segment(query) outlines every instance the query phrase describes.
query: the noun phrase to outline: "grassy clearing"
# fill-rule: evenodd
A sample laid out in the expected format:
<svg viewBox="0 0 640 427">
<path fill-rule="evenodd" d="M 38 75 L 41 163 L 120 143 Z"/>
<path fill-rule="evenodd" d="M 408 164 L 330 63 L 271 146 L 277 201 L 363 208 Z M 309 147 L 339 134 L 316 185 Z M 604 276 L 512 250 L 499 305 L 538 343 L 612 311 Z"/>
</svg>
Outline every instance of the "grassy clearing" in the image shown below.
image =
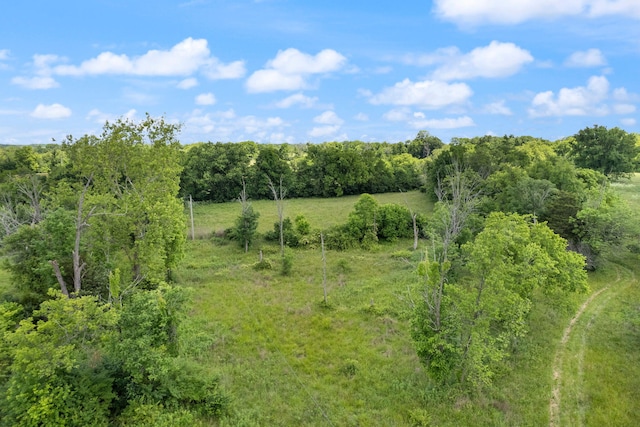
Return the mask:
<svg viewBox="0 0 640 427">
<path fill-rule="evenodd" d="M 536 426 L 549 424 L 549 400 L 554 383 L 552 370 L 555 354 L 567 324 L 579 306 L 590 295 L 579 295 L 561 302 L 541 295 L 530 316 L 530 333 L 520 344 L 520 348 L 496 380 L 496 389 L 474 397 L 435 389 L 417 360 L 409 333 L 411 297 L 416 298 L 419 283 L 412 266 L 421 255 L 413 253 L 407 260 L 392 254 L 406 255 L 410 240 L 382 246 L 376 251 L 328 252 L 330 307 L 322 305 L 320 249 L 295 250 L 293 274 L 288 278 L 279 274 L 279 248 L 260 241 L 248 255 L 232 244 L 202 239 L 189 243 L 187 259 L 177 273 L 178 282 L 196 289 L 198 315 L 207 322 L 217 338 L 206 361 L 219 370 L 226 388 L 234 395 L 233 415 L 221 425 L 437 425 Z M 610 331 L 613 322 L 633 317 L 633 305 L 624 309 L 622 301 L 638 301 L 637 295 L 621 292 L 607 302 L 606 310 L 586 312 L 582 320 L 590 323 L 586 333 L 578 322 L 565 351 L 568 359 L 583 357 L 580 365 L 566 364 L 562 390 L 563 402 L 562 424 L 604 425 L 637 421 L 637 393 L 629 392 L 640 376 L 628 364 L 616 362 L 614 372 L 604 378 L 596 372 L 606 372 L 608 355 L 599 345 L 633 362 L 637 356 L 621 353 L 614 341 L 630 342 L 629 329 L 616 339 Z M 286 200 L 285 215 L 304 214 L 315 229 L 344 222 L 358 197 L 336 199 Z M 240 209 L 234 203 L 196 206 L 196 219 L 201 236 L 231 226 Z M 404 203 L 405 196 L 414 210 L 429 211 L 430 206 L 419 193 L 377 196 L 380 202 Z M 253 207 L 261 212 L 260 232 L 270 230 L 277 219 L 274 202 L 257 201 Z M 616 269 L 614 264 L 590 277 L 592 293 L 616 280 Z M 258 261 L 258 247 L 273 264 L 274 270 L 256 271 L 251 266 Z M 626 198 L 635 196 L 640 186 L 638 178 L 618 186 Z M 629 260 L 624 282 L 634 267 Z M 617 399 L 619 394 L 628 394 L 629 399 Z M 602 313 L 613 313 L 609 321 Z M 620 402 L 611 406 L 610 398 Z M 627 286 L 630 292 L 638 286 Z"/>
<path fill-rule="evenodd" d="M 314 228 L 322 229 L 345 222 L 359 196 L 346 196 L 341 198 L 313 199 L 285 199 L 285 209 L 284 214 L 293 220 L 298 215 L 304 215 Z M 240 206 L 238 202 L 214 204 L 208 203 L 194 203 L 195 231 L 196 237 L 203 238 L 209 237 L 212 232 L 221 231 L 231 227 L 240 213 Z M 405 205 L 417 212 L 430 212 L 433 206 L 427 199 L 424 194 L 417 191 L 410 192 L 378 194 L 374 196 L 380 204 L 393 203 Z M 254 210 L 260 213 L 258 232 L 263 233 L 273 229 L 273 224 L 278 221 L 278 216 L 274 201 L 265 200 L 251 201 Z"/>
<path fill-rule="evenodd" d="M 593 288 L 600 287 L 603 291 L 588 307 L 575 325 L 563 356 L 564 363 L 561 392 L 560 425 L 598 426 L 602 425 L 617 426 L 637 425 L 640 411 L 640 390 L 638 386 L 640 375 L 640 354 L 637 347 L 640 342 L 640 290 L 636 276 L 638 260 L 636 256 L 628 255 L 623 258 L 617 258 L 608 267 L 605 273 L 592 275 Z"/>
</svg>

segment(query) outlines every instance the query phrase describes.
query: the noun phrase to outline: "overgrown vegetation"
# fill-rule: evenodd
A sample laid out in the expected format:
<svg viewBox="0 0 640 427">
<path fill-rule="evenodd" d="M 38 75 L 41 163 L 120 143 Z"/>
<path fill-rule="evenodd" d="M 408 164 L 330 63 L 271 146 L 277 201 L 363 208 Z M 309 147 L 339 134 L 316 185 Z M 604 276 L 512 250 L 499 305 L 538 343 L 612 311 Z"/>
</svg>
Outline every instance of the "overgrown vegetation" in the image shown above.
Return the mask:
<svg viewBox="0 0 640 427">
<path fill-rule="evenodd" d="M 139 124 L 121 120 L 105 126 L 103 135 L 68 139 L 61 147 L 25 147 L 3 151 L 2 174 L 4 201 L 0 214 L 6 256 L 0 315 L 0 425 L 538 425 L 550 423 L 634 424 L 638 399 L 618 397 L 637 389 L 635 363 L 618 363 L 614 371 L 605 360 L 636 361 L 638 225 L 631 212 L 638 208 L 639 180 L 625 180 L 637 165 L 638 149 L 621 129 L 588 128 L 572 138 L 554 143 L 527 137 L 487 137 L 454 140 L 448 146 L 423 131 L 412 141 L 395 144 L 335 143 L 301 146 L 259 146 L 255 143 L 178 145 L 177 127 L 149 117 Z M 195 204 L 196 240 L 185 241 L 185 217 L 178 193 L 202 200 L 238 200 L 242 203 Z M 602 163 L 586 164 L 581 154 L 593 138 L 606 144 L 586 157 L 601 156 Z M 582 303 L 583 318 L 568 322 Z M 340 196 L 332 199 L 303 199 L 299 196 Z M 587 375 L 592 366 L 607 375 Z M 606 404 L 608 396 L 617 396 L 615 405 Z M 594 270 L 588 282 L 585 267 Z M 575 322 L 575 331 L 562 331 Z"/>
</svg>

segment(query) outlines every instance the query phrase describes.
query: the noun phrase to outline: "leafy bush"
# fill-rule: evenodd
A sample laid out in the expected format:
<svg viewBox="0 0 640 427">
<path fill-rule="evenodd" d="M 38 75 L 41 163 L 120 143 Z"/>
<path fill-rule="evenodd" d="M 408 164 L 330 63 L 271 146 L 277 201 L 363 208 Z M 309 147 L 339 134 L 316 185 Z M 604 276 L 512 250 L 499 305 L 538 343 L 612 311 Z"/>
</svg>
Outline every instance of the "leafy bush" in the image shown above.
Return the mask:
<svg viewBox="0 0 640 427">
<path fill-rule="evenodd" d="M 411 214 L 408 208 L 404 206 L 396 204 L 386 204 L 379 207 L 377 211 L 378 223 L 377 231 L 378 233 L 378 237 L 382 240 L 394 240 L 400 238 L 408 238 L 413 236 L 413 224 Z"/>
</svg>

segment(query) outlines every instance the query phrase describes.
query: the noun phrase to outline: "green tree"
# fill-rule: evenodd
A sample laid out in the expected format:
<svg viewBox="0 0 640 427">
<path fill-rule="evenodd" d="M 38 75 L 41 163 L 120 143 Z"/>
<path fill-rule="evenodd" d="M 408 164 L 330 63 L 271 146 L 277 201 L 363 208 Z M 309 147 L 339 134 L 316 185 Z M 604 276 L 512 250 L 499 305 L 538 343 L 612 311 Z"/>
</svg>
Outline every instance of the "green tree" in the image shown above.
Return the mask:
<svg viewBox="0 0 640 427">
<path fill-rule="evenodd" d="M 5 336 L 12 347 L 10 375 L 0 397 L 0 425 L 13 426 L 65 426 L 108 425 L 110 405 L 114 397 L 112 390 L 112 379 L 105 364 L 106 346 L 114 332 L 117 317 L 115 312 L 100 304 L 92 296 L 72 299 L 59 298 L 44 302 L 41 308 L 33 314 L 41 319 L 36 322 L 30 318 L 22 321 L 16 331 Z"/>
<path fill-rule="evenodd" d="M 437 136 L 430 135 L 428 131 L 421 130 L 412 141 L 407 144 L 407 152 L 414 157 L 419 159 L 428 157 L 436 150 L 441 148 L 445 145 Z"/>
<path fill-rule="evenodd" d="M 637 164 L 635 160 L 640 151 L 636 144 L 635 136 L 617 127 L 609 129 L 603 126 L 595 125 L 591 128 L 588 127 L 579 131 L 574 137 L 575 141 L 571 148 L 571 154 L 577 166 L 596 170 L 614 178 L 633 172 L 637 170 Z"/>
<path fill-rule="evenodd" d="M 526 316 L 533 303 L 534 290 L 539 289 L 547 293 L 558 294 L 587 290 L 584 258 L 580 255 L 566 250 L 566 241 L 551 231 L 545 224 L 533 223 L 527 218 L 514 214 L 508 215 L 497 212 L 488 217 L 483 231 L 463 248 L 467 262 L 464 270 L 458 272 L 456 283 L 445 282 L 442 301 L 440 325 L 436 325 L 428 298 L 417 308 L 413 335 L 416 342 L 418 354 L 432 376 L 442 382 L 451 382 L 475 386 L 485 386 L 490 384 L 498 366 L 510 354 L 516 339 L 526 333 Z M 433 286 L 438 282 L 443 269 L 435 263 L 425 261 L 419 270 Z"/>
<path fill-rule="evenodd" d="M 241 204 L 241 214 L 236 220 L 235 226 L 231 230 L 231 238 L 237 241 L 244 249 L 247 253 L 249 248 L 255 237 L 258 224 L 259 213 L 254 211 L 247 197 L 246 187 L 243 180 L 243 186 L 238 199 Z"/>
<path fill-rule="evenodd" d="M 86 136 L 74 141 L 70 136 L 65 145 L 75 172 L 88 189 L 84 203 L 79 204 L 76 225 L 77 229 L 88 223 L 87 239 L 95 244 L 93 262 L 106 264 L 111 269 L 119 267 L 122 272 L 130 272 L 131 280 L 155 283 L 165 279 L 169 271 L 181 259 L 185 235 L 184 231 L 185 219 L 182 202 L 177 198 L 182 167 L 180 163 L 180 144 L 177 139 L 178 126 L 147 116 L 145 120 L 137 123 L 122 119 L 106 124 L 100 137 Z M 94 210 L 95 215 L 87 215 Z"/>
<path fill-rule="evenodd" d="M 587 264 L 590 269 L 596 269 L 603 254 L 610 250 L 619 246 L 630 236 L 637 232 L 637 223 L 633 219 L 633 212 L 625 202 L 614 192 L 608 187 L 604 186 L 598 191 L 591 191 L 588 199 L 572 219 L 574 240 L 570 242 L 573 249 L 583 254 L 587 259 Z"/>
</svg>

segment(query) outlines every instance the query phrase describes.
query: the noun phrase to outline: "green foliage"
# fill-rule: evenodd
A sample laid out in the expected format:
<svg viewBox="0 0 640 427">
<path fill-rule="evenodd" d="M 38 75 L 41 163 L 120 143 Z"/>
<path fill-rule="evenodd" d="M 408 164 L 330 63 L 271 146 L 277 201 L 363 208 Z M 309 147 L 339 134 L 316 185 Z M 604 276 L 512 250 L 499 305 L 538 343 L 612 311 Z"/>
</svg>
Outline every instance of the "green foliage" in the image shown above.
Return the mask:
<svg viewBox="0 0 640 427">
<path fill-rule="evenodd" d="M 247 251 L 248 249 L 255 239 L 258 225 L 258 220 L 260 216 L 260 213 L 255 211 L 249 203 L 247 206 L 243 207 L 241 215 L 237 217 L 234 227 L 230 231 L 229 236 L 232 240 L 236 240 L 240 246 Z"/>
<path fill-rule="evenodd" d="M 497 368 L 510 353 L 517 340 L 526 333 L 526 319 L 532 305 L 532 296 L 535 288 L 556 295 L 586 291 L 586 275 L 583 269 L 585 260 L 578 254 L 566 251 L 566 242 L 543 224 L 527 222 L 527 217 L 494 213 L 487 218 L 484 230 L 471 242 L 463 247 L 467 261 L 464 273 L 457 283 L 445 283 L 440 319 L 434 319 L 429 306 L 434 303 L 429 290 L 425 293 L 426 298 L 417 309 L 414 332 L 418 353 L 432 376 L 440 382 L 454 382 L 479 388 L 491 384 Z M 434 287 L 448 268 L 434 262 L 425 264 L 421 272 L 427 279 L 427 289 Z"/>
<path fill-rule="evenodd" d="M 30 313 L 37 308 L 40 303 L 48 298 L 47 293 L 50 288 L 60 288 L 57 282 L 50 262 L 55 259 L 59 264 L 64 278 L 70 282 L 72 272 L 71 251 L 75 231 L 73 214 L 63 209 L 57 209 L 49 214 L 42 223 L 31 226 L 25 225 L 21 227 L 14 233 L 6 237 L 3 242 L 5 252 L 9 257 L 4 266 L 11 272 L 14 289 L 12 293 L 16 299 L 24 305 Z"/>
<path fill-rule="evenodd" d="M 220 416 L 228 404 L 228 396 L 220 391 L 218 378 L 188 357 L 191 348 L 183 348 L 183 335 L 187 295 L 184 289 L 162 286 L 153 291 L 137 291 L 125 298 L 121 308 L 98 302 L 95 297 L 66 298 L 57 293 L 54 299 L 43 302 L 32 318 L 21 321 L 17 329 L 13 326 L 20 307 L 6 304 L 1 305 L 3 339 L 9 346 L 0 346 L 0 373 L 8 373 L 5 384 L 0 389 L 0 425 L 15 426 L 66 426 L 107 425 L 122 414 L 122 422 L 127 425 L 152 409 L 150 417 L 170 420 L 178 414 L 180 420 L 188 415 L 188 411 L 208 417 Z M 150 402 L 161 404 L 157 407 L 147 406 Z"/>
<path fill-rule="evenodd" d="M 184 197 L 192 195 L 194 200 L 198 201 L 205 200 L 220 202 L 233 201 L 243 188 L 242 179 L 251 176 L 250 166 L 255 160 L 259 150 L 257 143 L 250 141 L 237 143 L 202 143 L 188 146 L 184 155 L 184 168 L 182 172 L 180 181 L 181 189 L 180 193 Z"/>
<path fill-rule="evenodd" d="M 574 236 L 573 242 L 574 248 L 586 256 L 590 268 L 596 268 L 603 253 L 612 248 L 620 246 L 626 238 L 638 232 L 638 224 L 633 219 L 633 215 L 628 205 L 613 192 L 605 187 L 598 192 L 592 191 L 589 198 L 582 209 L 576 213 L 575 217 L 570 220 L 574 227 L 572 231 Z"/>
<path fill-rule="evenodd" d="M 31 319 L 23 320 L 17 330 L 6 337 L 12 348 L 11 373 L 1 397 L 0 413 L 3 425 L 22 426 L 62 426 L 107 425 L 110 404 L 114 396 L 111 387 L 113 379 L 109 376 L 104 363 L 105 345 L 112 337 L 117 317 L 116 313 L 99 304 L 91 296 L 72 299 L 59 298 L 41 303 L 41 308 L 33 314 L 43 319 L 35 322 Z"/>
<path fill-rule="evenodd" d="M 393 240 L 401 238 L 408 238 L 413 236 L 413 229 L 411 213 L 407 207 L 396 204 L 386 204 L 380 206 L 377 211 L 379 224 L 377 229 L 378 237 L 382 240 Z"/>
<path fill-rule="evenodd" d="M 293 267 L 293 256 L 291 252 L 286 250 L 284 254 L 282 256 L 282 264 L 281 273 L 283 276 L 287 276 L 291 275 Z"/>
<path fill-rule="evenodd" d="M 294 225 L 289 217 L 285 217 L 282 224 L 283 240 L 285 246 L 292 247 L 298 247 L 300 243 L 300 238 L 301 236 L 294 227 Z M 275 242 L 279 242 L 280 236 L 280 225 L 279 221 L 274 223 L 272 231 L 265 233 L 265 240 Z"/>
<path fill-rule="evenodd" d="M 177 198 L 182 167 L 180 163 L 180 144 L 177 139 L 178 126 L 147 116 L 145 120 L 138 123 L 122 119 L 105 124 L 101 136 L 85 136 L 75 140 L 69 137 L 64 146 L 69 156 L 74 172 L 88 191 L 85 209 L 82 215 L 90 217 L 87 240 L 91 242 L 92 263 L 106 265 L 108 271 L 118 266 L 123 271 L 132 272 L 131 280 L 141 280 L 156 284 L 166 278 L 168 270 L 175 267 L 183 254 L 185 219 L 182 202 Z M 100 215 L 88 215 L 92 210 Z M 117 259 L 117 265 L 111 264 Z"/>
<path fill-rule="evenodd" d="M 595 170 L 609 176 L 616 177 L 636 171 L 637 167 L 635 160 L 640 150 L 636 145 L 636 141 L 634 136 L 621 129 L 616 127 L 609 129 L 603 126 L 594 125 L 581 130 L 574 136 L 575 142 L 571 147 L 571 154 L 577 166 Z"/>
</svg>

